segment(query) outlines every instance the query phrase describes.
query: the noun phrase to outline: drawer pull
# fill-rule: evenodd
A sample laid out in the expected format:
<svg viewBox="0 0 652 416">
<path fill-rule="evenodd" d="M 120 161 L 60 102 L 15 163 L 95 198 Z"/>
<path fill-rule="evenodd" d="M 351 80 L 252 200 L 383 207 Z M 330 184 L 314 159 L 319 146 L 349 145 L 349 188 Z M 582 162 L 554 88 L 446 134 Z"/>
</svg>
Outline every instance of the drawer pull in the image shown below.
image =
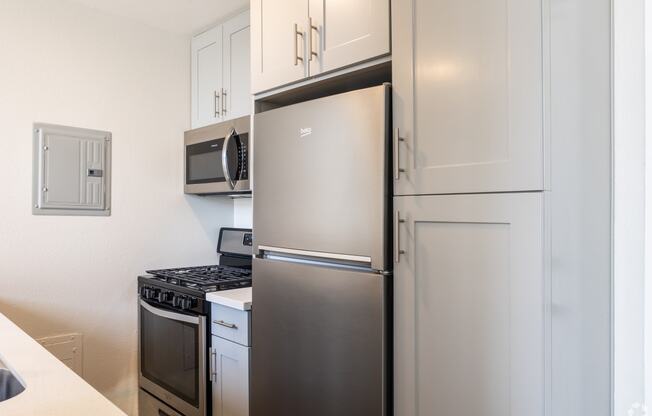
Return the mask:
<svg viewBox="0 0 652 416">
<path fill-rule="evenodd" d="M 218 320 L 216 320 L 212 322 L 214 323 L 221 326 L 223 326 L 232 329 L 237 329 L 237 326 L 234 324 L 226 322 L 222 320 L 216 321 Z"/>
</svg>

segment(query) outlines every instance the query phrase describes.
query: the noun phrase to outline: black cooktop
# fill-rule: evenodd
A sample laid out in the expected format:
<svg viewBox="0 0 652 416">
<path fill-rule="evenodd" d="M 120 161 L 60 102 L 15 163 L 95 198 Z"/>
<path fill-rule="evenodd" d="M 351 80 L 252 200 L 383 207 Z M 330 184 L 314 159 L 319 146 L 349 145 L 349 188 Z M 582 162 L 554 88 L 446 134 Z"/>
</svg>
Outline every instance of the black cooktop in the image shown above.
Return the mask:
<svg viewBox="0 0 652 416">
<path fill-rule="evenodd" d="M 252 243 L 253 239 L 251 229 L 237 228 L 222 228 L 219 235 L 217 251 L 220 255 L 219 265 L 148 270 L 146 275 L 138 276 L 138 290 L 140 297 L 148 303 L 182 311 L 188 313 L 209 314 L 210 307 L 206 301 L 206 294 L 211 292 L 248 287 L 252 286 Z"/>
<path fill-rule="evenodd" d="M 201 291 L 205 293 L 234 288 L 251 286 L 251 269 L 249 268 L 228 266 L 224 265 L 211 265 L 207 266 L 168 269 L 154 270 L 148 270 L 147 273 L 153 276 L 149 278 L 151 284 L 155 281 L 166 283 L 172 285 Z"/>
</svg>

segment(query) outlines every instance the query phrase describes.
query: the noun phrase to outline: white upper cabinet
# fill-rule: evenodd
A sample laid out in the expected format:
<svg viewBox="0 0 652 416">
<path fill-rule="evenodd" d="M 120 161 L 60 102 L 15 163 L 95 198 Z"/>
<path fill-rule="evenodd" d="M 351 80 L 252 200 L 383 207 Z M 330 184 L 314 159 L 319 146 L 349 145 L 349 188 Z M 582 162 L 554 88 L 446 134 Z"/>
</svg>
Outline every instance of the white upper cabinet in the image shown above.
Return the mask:
<svg viewBox="0 0 652 416">
<path fill-rule="evenodd" d="M 511 415 L 544 416 L 549 388 L 550 361 L 546 358 L 549 344 L 549 285 L 544 269 L 543 192 L 464 195 L 408 196 L 395 198 L 396 238 L 400 243 L 394 248 L 402 251 L 394 268 L 394 356 L 395 416 L 460 415 L 504 416 Z"/>
<path fill-rule="evenodd" d="M 541 0 L 393 0 L 392 17 L 394 112 L 394 156 L 395 194 L 402 195 L 539 190 L 544 189 L 544 53 L 545 49 L 544 22 Z"/>
<path fill-rule="evenodd" d="M 341 68 L 376 57 L 390 53 L 390 18 L 389 1 L 381 0 L 356 0 L 352 1 L 330 0 L 309 0 L 309 20 L 310 30 L 308 38 L 309 48 L 309 71 L 311 76 Z"/>
<path fill-rule="evenodd" d="M 390 53 L 390 7 L 389 0 L 351 0 L 344 2 L 337 0 L 287 0 L 279 7 L 278 1 L 268 0 L 251 0 L 252 34 L 252 91 L 257 93 L 269 90 L 327 72 L 339 69 L 383 55 Z"/>
<path fill-rule="evenodd" d="M 252 40 L 252 89 L 254 93 L 266 90 L 302 79 L 308 75 L 307 67 L 304 62 L 306 45 L 304 37 L 307 26 L 308 4 L 307 0 L 285 0 L 281 6 L 277 0 L 251 0 Z"/>
<path fill-rule="evenodd" d="M 222 27 L 218 26 L 194 37 L 191 46 L 192 54 L 191 67 L 192 75 L 191 79 L 192 89 L 192 127 L 195 128 L 221 121 L 220 96 L 222 84 Z"/>
<path fill-rule="evenodd" d="M 191 46 L 192 54 L 191 62 L 192 106 L 192 129 L 250 114 L 251 108 L 250 75 L 251 71 L 249 58 L 250 54 L 249 11 L 245 11 L 222 24 L 193 37 Z"/>
<path fill-rule="evenodd" d="M 250 34 L 249 13 L 248 10 L 223 24 L 223 65 L 222 114 L 225 119 L 236 118 L 250 114 L 252 108 L 250 85 Z"/>
</svg>

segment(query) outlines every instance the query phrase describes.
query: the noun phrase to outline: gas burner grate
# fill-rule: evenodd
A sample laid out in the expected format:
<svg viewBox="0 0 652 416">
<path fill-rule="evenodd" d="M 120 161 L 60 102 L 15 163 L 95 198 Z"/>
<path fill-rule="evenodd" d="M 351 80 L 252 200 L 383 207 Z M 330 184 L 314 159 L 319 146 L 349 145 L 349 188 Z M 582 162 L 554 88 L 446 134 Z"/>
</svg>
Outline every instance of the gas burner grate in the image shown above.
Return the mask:
<svg viewBox="0 0 652 416">
<path fill-rule="evenodd" d="M 251 270 L 247 269 L 227 266 L 215 265 L 209 266 L 191 267 L 168 269 L 152 270 L 148 270 L 147 273 L 155 276 L 158 280 L 179 286 L 197 289 L 207 292 L 237 287 L 245 287 L 251 285 Z"/>
</svg>

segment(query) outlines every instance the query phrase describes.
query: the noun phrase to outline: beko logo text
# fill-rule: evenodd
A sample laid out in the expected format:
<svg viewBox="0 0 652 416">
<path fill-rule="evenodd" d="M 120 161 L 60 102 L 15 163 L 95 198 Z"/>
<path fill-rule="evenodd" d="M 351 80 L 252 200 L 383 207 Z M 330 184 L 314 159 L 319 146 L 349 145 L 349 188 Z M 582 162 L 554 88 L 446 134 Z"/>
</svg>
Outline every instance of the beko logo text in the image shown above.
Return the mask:
<svg viewBox="0 0 652 416">
<path fill-rule="evenodd" d="M 299 131 L 300 137 L 302 138 L 312 134 L 312 128 L 308 127 L 309 128 L 300 128 Z"/>
</svg>

